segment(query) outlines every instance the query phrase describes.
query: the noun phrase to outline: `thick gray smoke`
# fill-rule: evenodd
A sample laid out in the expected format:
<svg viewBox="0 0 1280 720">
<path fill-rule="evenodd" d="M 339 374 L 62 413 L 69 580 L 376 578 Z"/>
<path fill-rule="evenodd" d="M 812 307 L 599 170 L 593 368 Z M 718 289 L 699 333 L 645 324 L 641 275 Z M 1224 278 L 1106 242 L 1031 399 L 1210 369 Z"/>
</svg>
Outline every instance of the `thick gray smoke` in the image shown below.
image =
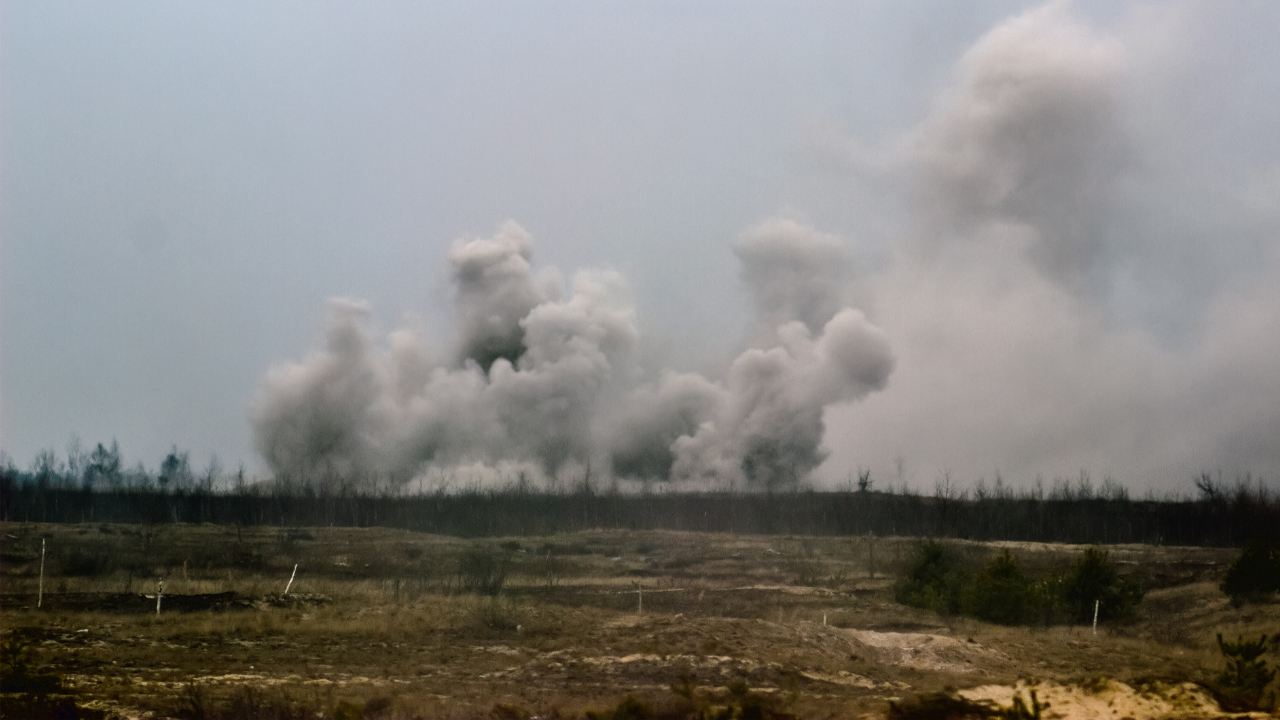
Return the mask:
<svg viewBox="0 0 1280 720">
<path fill-rule="evenodd" d="M 744 352 L 729 368 L 725 391 L 714 420 L 701 424 L 695 434 L 678 437 L 673 445 L 675 457 L 673 473 L 676 477 L 744 481 L 751 487 L 777 488 L 792 485 L 822 463 L 827 454 L 819 447 L 824 433 L 823 410 L 826 405 L 855 400 L 884 387 L 894 363 L 884 332 L 867 321 L 861 312 L 847 307 L 826 323 L 820 336 L 814 338 L 802 322 L 794 321 L 777 328 L 782 345 L 767 350 L 753 349 Z"/>
<path fill-rule="evenodd" d="M 1087 25 L 1067 3 L 1053 3 L 1009 19 L 982 36 L 962 58 L 950 83 L 923 120 L 897 143 L 898 157 L 884 163 L 908 181 L 907 215 L 893 266 L 865 283 L 899 359 L 892 386 L 856 408 L 828 413 L 827 422 L 842 439 L 836 460 L 874 468 L 878 476 L 928 489 L 943 474 L 972 480 L 999 472 L 1026 484 L 1042 473 L 1046 481 L 1087 471 L 1151 486 L 1183 485 L 1201 469 L 1238 473 L 1279 468 L 1280 390 L 1280 321 L 1279 178 L 1208 179 L 1161 130 L 1160 83 L 1178 36 L 1148 17 L 1110 32 Z M 1131 307 L 1150 302 L 1177 322 L 1146 324 L 1135 319 Z M 1228 276 L 1213 269 L 1228 258 L 1248 258 Z"/>
<path fill-rule="evenodd" d="M 1012 19 L 992 30 L 961 59 L 954 87 L 940 98 L 930 118 L 917 130 L 914 164 L 921 194 L 917 205 L 926 224 L 920 236 L 932 244 L 997 234 L 1017 237 L 1039 269 L 1054 279 L 1075 286 L 1085 279 L 1103 241 L 1108 205 L 1130 153 L 1118 106 L 1120 81 L 1124 68 L 1124 50 L 1116 40 L 1102 36 L 1078 21 L 1064 4 L 1054 4 Z"/>
<path fill-rule="evenodd" d="M 780 324 L 798 320 L 815 333 L 843 306 L 842 290 L 847 262 L 843 248 L 838 239 L 789 219 L 777 219 L 762 224 L 744 237 L 734 249 L 743 266 L 742 276 L 755 301 L 757 313 L 757 341 L 767 343 L 775 342 L 774 333 Z"/>
<path fill-rule="evenodd" d="M 627 284 L 615 271 L 585 270 L 574 276 L 571 296 L 561 301 L 554 273 L 538 276 L 531 267 L 532 241 L 522 227 L 510 221 L 492 238 L 456 243 L 451 253 L 457 312 L 456 362 L 434 363 L 422 339 L 408 329 L 392 333 L 384 350 L 368 335 L 366 306 L 352 300 L 331 300 L 327 348 L 298 364 L 285 364 L 269 371 L 252 411 L 256 446 L 276 474 L 329 482 L 376 476 L 404 482 L 431 469 L 535 463 L 551 481 L 568 469 L 598 468 L 616 478 L 683 480 L 728 487 L 773 488 L 796 484 L 823 462 L 824 407 L 855 400 L 884 387 L 894 363 L 886 336 L 859 311 L 839 306 L 843 254 L 837 240 L 792 221 L 772 221 L 747 234 L 737 249 L 760 315 L 755 347 L 743 353 L 719 380 L 668 370 L 643 383 L 633 355 L 640 338 Z"/>
<path fill-rule="evenodd" d="M 520 323 L 534 307 L 559 297 L 558 285 L 553 277 L 538 279 L 534 277 L 530 263 L 532 239 L 516 222 L 507 222 L 492 239 L 456 243 L 450 256 L 456 286 L 460 359 L 472 358 L 486 371 L 499 357 L 515 363 L 525 350 L 524 329 Z"/>
</svg>

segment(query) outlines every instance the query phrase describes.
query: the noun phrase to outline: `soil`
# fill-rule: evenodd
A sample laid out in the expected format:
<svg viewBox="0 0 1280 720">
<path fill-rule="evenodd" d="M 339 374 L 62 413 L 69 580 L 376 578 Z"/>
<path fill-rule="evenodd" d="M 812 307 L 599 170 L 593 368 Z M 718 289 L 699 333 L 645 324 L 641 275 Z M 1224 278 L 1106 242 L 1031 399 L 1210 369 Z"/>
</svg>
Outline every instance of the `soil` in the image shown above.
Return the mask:
<svg viewBox="0 0 1280 720">
<path fill-rule="evenodd" d="M 41 671 L 57 674 L 80 704 L 133 719 L 188 716 L 196 694 L 213 705 L 247 687 L 293 699 L 330 718 L 343 703 L 374 708 L 390 719 L 486 717 L 506 706 L 517 717 L 573 716 L 618 705 L 629 694 L 661 709 L 688 695 L 703 703 L 723 702 L 742 687 L 768 700 L 774 711 L 804 718 L 884 717 L 892 702 L 959 687 L 965 696 L 1009 706 L 1015 693 L 1050 704 L 1042 717 L 1171 718 L 1225 716 L 1204 686 L 1224 666 L 1214 637 L 1280 633 L 1280 604 L 1232 606 L 1216 588 L 1219 577 L 1238 550 L 1120 545 L 1109 552 L 1149 590 L 1133 620 L 1097 627 L 1005 627 L 904 607 L 892 601 L 892 585 L 919 543 L 913 538 L 817 538 L 654 532 L 596 531 L 544 538 L 461 539 L 377 529 L 70 526 L 9 524 L 0 611 L 5 641 L 23 637 L 34 648 Z M 34 608 L 40 538 L 61 553 L 100 552 L 113 559 L 96 575 L 69 575 L 49 563 L 41 609 Z M 1082 546 L 956 542 L 956 550 L 979 559 L 1009 546 L 1030 569 L 1070 564 Z M 155 615 L 155 597 L 120 589 L 165 577 L 162 613 Z M 299 568 L 288 597 L 282 592 L 296 563 Z M 498 587 L 493 597 L 474 590 Z"/>
</svg>

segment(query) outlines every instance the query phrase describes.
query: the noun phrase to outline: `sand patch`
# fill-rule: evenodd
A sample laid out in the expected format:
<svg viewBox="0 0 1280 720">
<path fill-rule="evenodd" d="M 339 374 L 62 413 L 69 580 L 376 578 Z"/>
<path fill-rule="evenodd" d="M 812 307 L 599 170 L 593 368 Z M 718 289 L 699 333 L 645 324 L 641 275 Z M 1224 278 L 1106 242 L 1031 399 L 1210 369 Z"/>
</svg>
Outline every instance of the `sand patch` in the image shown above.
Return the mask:
<svg viewBox="0 0 1280 720">
<path fill-rule="evenodd" d="M 1103 679 L 1085 685 L 1042 682 L 1035 685 L 1020 681 L 1016 686 L 988 685 L 960 691 L 959 695 L 974 701 L 990 700 L 1008 708 L 1017 694 L 1030 707 L 1033 688 L 1041 705 L 1048 703 L 1042 714 L 1043 719 L 1066 718 L 1073 720 L 1113 720 L 1127 718 L 1159 720 L 1176 720 L 1196 718 L 1247 717 L 1267 718 L 1267 713 L 1230 714 L 1222 711 L 1207 690 L 1193 683 L 1149 683 L 1137 688 L 1115 680 Z"/>
<path fill-rule="evenodd" d="M 870 654 L 882 663 L 928 670 L 966 673 L 975 671 L 985 661 L 1008 659 L 1000 653 L 977 643 L 934 634 L 883 632 L 864 630 L 849 630 L 848 632 L 856 642 L 868 648 Z"/>
</svg>

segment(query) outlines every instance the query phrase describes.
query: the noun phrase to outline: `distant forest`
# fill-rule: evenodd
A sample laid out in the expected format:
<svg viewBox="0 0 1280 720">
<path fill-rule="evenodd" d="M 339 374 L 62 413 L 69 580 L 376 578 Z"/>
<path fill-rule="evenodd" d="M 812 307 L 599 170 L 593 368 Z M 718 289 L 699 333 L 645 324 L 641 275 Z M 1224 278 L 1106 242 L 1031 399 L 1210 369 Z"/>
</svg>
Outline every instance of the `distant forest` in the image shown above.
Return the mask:
<svg viewBox="0 0 1280 720">
<path fill-rule="evenodd" d="M 185 453 L 171 452 L 154 478 L 140 467 L 128 475 L 120 469 L 118 449 L 101 446 L 70 463 L 53 463 L 51 456 L 39 457 L 29 472 L 0 463 L 0 518 L 7 522 L 106 523 L 206 523 L 247 526 L 378 526 L 465 537 L 545 535 L 599 528 L 654 529 L 757 534 L 923 536 L 971 539 L 1101 544 L 1131 543 L 1224 546 L 1242 546 L 1256 540 L 1280 541 L 1280 500 L 1260 481 L 1246 475 L 1231 485 L 1204 473 L 1194 481 L 1198 499 L 1132 499 L 1122 486 L 1109 479 L 1096 488 L 1086 473 L 1074 482 L 1057 481 L 1051 488 L 1016 491 L 999 481 L 963 489 L 943 475 L 932 494 L 875 491 L 868 472 L 844 490 L 824 491 L 801 488 L 783 492 L 681 492 L 654 482 L 652 492 L 621 492 L 594 486 L 586 477 L 578 486 L 557 491 L 540 490 L 518 480 L 501 489 L 474 488 L 411 494 L 369 484 L 313 483 L 285 478 L 267 483 L 245 483 L 243 470 L 228 480 L 214 461 L 201 475 L 191 472 Z"/>
</svg>

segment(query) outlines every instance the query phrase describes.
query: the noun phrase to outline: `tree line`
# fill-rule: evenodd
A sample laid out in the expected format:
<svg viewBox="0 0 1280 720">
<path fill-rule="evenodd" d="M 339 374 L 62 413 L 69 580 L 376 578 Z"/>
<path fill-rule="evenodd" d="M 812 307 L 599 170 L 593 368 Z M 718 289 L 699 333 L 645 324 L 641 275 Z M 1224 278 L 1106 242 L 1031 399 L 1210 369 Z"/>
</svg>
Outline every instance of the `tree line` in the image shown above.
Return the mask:
<svg viewBox="0 0 1280 720">
<path fill-rule="evenodd" d="M 781 493 L 708 492 L 602 492 L 587 485 L 555 493 L 517 485 L 501 489 L 470 489 L 409 495 L 345 487 L 325 492 L 304 484 L 273 483 L 216 488 L 196 483 L 168 488 L 159 485 L 80 487 L 41 483 L 39 477 L 0 468 L 0 518 L 7 522 L 114 523 L 209 523 L 229 525 L 320 526 L 378 526 L 465 537 L 542 535 L 601 528 L 652 529 L 759 534 L 850 535 L 870 534 L 1097 544 L 1129 543 L 1234 546 L 1278 538 L 1280 504 L 1265 491 L 1224 493 L 1195 500 L 1138 500 L 1102 496 L 1059 498 L 1026 494 L 985 496 L 878 492 L 870 489 L 829 491 L 803 490 Z"/>
</svg>

